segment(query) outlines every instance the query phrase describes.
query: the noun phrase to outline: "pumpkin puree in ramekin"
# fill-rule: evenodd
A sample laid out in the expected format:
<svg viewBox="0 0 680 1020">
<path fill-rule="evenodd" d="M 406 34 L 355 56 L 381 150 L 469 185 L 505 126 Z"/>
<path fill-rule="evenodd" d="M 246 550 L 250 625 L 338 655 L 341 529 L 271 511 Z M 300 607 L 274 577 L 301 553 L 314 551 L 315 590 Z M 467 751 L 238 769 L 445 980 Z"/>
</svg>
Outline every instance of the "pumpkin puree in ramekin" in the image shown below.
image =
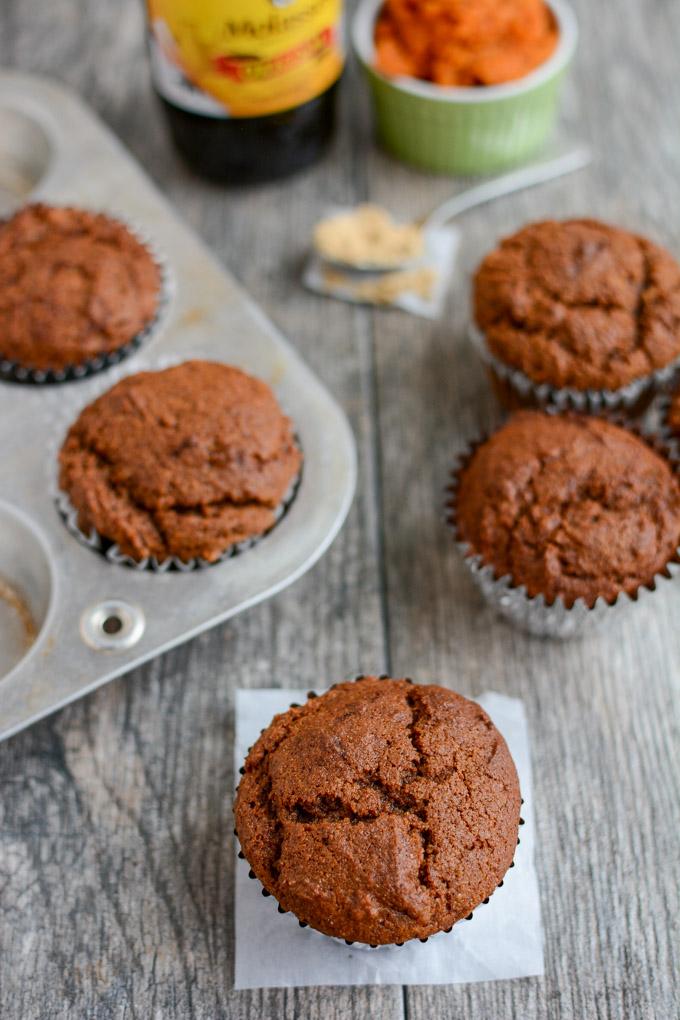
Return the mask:
<svg viewBox="0 0 680 1020">
<path fill-rule="evenodd" d="M 375 38 L 375 69 L 388 76 L 407 76 L 430 81 L 443 86 L 473 86 L 496 85 L 522 78 L 547 60 L 555 50 L 559 35 L 556 19 L 543 0 L 443 0 L 386 0 L 376 23 Z"/>
</svg>

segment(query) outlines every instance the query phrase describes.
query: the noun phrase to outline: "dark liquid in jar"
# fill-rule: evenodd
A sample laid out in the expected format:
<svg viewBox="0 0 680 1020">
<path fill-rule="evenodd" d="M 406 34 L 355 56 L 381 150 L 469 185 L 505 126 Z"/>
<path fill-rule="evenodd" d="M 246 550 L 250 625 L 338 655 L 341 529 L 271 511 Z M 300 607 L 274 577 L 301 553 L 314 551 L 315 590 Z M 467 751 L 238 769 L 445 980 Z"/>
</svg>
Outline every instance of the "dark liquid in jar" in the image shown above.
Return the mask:
<svg viewBox="0 0 680 1020">
<path fill-rule="evenodd" d="M 196 172 L 209 179 L 237 184 L 265 182 L 290 175 L 315 162 L 326 150 L 334 130 L 336 98 L 339 82 L 335 82 L 330 88 L 310 101 L 287 111 L 253 118 L 214 118 L 181 109 L 159 95 L 175 145 L 188 165 Z"/>
</svg>

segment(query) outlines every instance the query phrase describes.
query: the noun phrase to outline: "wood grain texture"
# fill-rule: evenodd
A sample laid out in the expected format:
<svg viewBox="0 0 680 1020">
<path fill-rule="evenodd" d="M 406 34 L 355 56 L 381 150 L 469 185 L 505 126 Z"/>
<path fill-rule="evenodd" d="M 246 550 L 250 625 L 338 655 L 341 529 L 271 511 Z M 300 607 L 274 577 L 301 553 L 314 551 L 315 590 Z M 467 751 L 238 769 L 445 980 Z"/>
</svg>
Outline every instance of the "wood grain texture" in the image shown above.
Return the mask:
<svg viewBox="0 0 680 1020">
<path fill-rule="evenodd" d="M 451 458 L 466 440 L 498 419 L 486 382 L 465 341 L 470 271 L 497 236 L 537 217 L 591 213 L 645 231 L 680 253 L 676 188 L 680 170 L 679 12 L 676 0 L 578 0 L 582 44 L 566 100 L 561 139 L 587 138 L 598 150 L 598 163 L 585 173 L 466 215 L 459 272 L 444 317 L 434 325 L 396 313 L 372 313 L 306 295 L 297 282 L 309 228 L 327 204 L 370 197 L 415 216 L 460 185 L 401 168 L 373 148 L 364 93 L 352 71 L 343 88 L 341 128 L 331 154 L 320 166 L 285 184 L 227 191 L 190 178 L 171 150 L 149 90 L 138 2 L 4 0 L 0 10 L 0 58 L 3 64 L 56 75 L 80 90 L 155 178 L 183 215 L 249 289 L 345 406 L 358 435 L 361 486 L 347 525 L 326 557 L 292 589 L 114 683 L 0 747 L 0 1014 L 1 1020 L 227 1018 L 306 1020 L 389 1018 L 502 1020 L 671 1018 L 678 1015 L 679 823 L 680 585 L 669 586 L 610 633 L 565 645 L 521 636 L 482 607 L 442 524 L 441 495 Z M 525 699 L 532 732 L 539 870 L 546 936 L 546 978 L 451 987 L 233 991 L 231 760 L 235 686 L 319 686 L 358 671 L 384 669 L 442 682 L 472 696 L 490 687 Z"/>
</svg>

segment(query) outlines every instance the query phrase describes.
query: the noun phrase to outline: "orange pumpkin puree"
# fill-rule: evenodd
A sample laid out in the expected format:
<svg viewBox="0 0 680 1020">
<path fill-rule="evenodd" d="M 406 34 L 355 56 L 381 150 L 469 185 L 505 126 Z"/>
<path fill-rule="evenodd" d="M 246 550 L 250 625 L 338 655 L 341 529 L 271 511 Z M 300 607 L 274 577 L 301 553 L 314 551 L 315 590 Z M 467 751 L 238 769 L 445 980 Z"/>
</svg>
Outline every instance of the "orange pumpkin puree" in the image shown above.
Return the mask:
<svg viewBox="0 0 680 1020">
<path fill-rule="evenodd" d="M 547 60 L 555 50 L 558 38 L 558 29 L 555 17 L 543 0 L 386 0 L 377 20 L 375 33 L 376 69 L 388 76 L 407 76 L 427 80 L 443 86 L 479 86 L 500 84 L 521 78 Z"/>
</svg>

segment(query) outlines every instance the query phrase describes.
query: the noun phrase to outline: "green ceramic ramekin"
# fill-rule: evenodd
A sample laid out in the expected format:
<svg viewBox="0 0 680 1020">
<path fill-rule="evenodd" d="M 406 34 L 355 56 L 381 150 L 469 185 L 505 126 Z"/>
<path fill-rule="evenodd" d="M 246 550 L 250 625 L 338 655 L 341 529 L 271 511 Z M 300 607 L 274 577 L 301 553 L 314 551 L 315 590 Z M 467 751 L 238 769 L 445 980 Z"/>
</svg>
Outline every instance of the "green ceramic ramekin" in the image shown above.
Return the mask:
<svg viewBox="0 0 680 1020">
<path fill-rule="evenodd" d="M 374 25 L 383 0 L 362 0 L 354 17 L 352 32 L 354 49 L 368 79 L 373 98 L 378 138 L 384 147 L 399 159 L 424 169 L 447 174 L 487 174 L 520 163 L 530 157 L 548 137 L 555 123 L 561 85 L 577 43 L 577 23 L 572 9 L 562 0 L 549 0 L 549 5 L 557 20 L 560 34 L 558 45 L 551 58 L 523 79 L 498 86 L 446 87 L 407 77 L 387 78 L 374 68 Z"/>
</svg>

